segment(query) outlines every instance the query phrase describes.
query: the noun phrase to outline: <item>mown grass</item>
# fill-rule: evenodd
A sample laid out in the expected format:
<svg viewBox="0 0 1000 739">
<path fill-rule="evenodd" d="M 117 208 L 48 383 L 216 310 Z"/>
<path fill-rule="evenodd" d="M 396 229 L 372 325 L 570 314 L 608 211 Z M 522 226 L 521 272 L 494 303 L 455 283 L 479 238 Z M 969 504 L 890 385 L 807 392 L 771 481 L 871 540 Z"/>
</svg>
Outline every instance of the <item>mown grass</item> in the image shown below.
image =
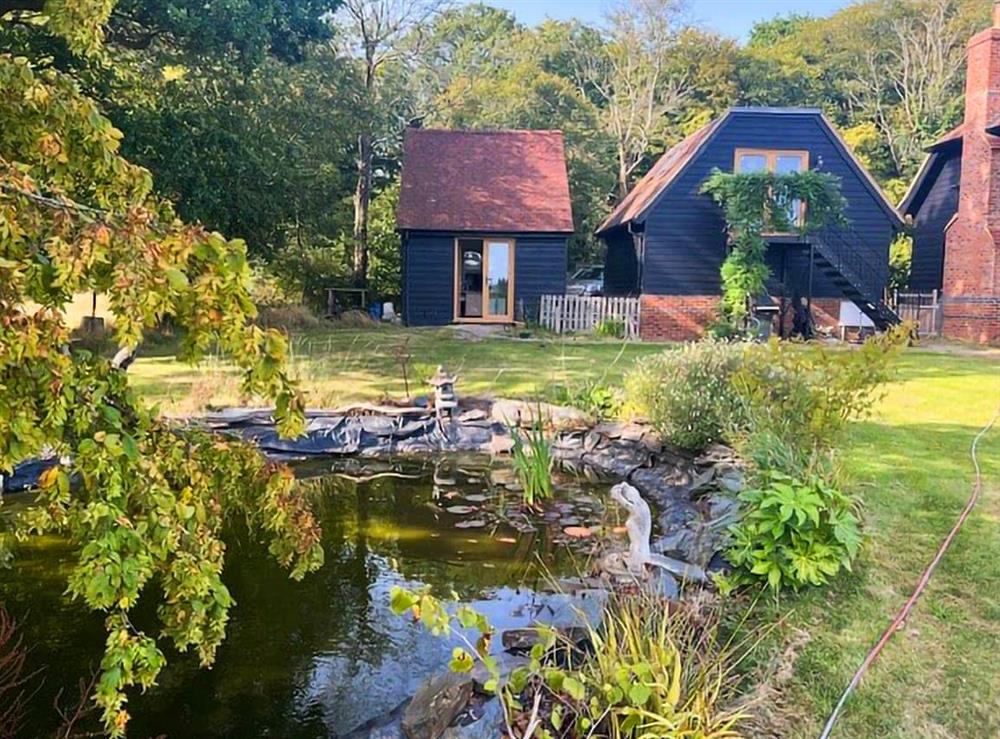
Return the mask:
<svg viewBox="0 0 1000 739">
<path fill-rule="evenodd" d="M 780 624 L 768 637 L 757 659 L 769 666 L 771 686 L 762 715 L 772 737 L 815 737 L 859 663 L 908 594 L 967 500 L 973 475 L 968 451 L 972 439 L 1000 405 L 1000 361 L 994 352 L 939 353 L 912 348 L 901 359 L 899 376 L 869 419 L 852 424 L 840 454 L 846 485 L 864 500 L 867 542 L 854 571 L 822 589 L 812 589 L 759 606 L 756 619 Z M 982 501 L 955 542 L 908 623 L 891 642 L 847 707 L 834 737 L 1000 737 L 1000 473 L 1000 430 L 999 426 L 982 441 L 979 454 L 985 478 Z M 616 384 L 638 356 L 664 350 L 662 346 L 558 339 L 519 341 L 501 337 L 469 342 L 448 330 L 371 329 L 313 333 L 294 338 L 292 364 L 313 406 L 402 394 L 403 384 L 397 356 L 401 349 L 412 355 L 411 380 L 419 385 L 439 362 L 460 374 L 459 392 L 517 396 L 537 393 L 551 383 L 604 379 Z M 234 374 L 224 362 L 215 358 L 199 368 L 184 368 L 165 356 L 141 358 L 132 370 L 135 383 L 147 396 L 162 401 L 166 409 L 191 410 L 201 404 L 239 401 Z"/>
</svg>

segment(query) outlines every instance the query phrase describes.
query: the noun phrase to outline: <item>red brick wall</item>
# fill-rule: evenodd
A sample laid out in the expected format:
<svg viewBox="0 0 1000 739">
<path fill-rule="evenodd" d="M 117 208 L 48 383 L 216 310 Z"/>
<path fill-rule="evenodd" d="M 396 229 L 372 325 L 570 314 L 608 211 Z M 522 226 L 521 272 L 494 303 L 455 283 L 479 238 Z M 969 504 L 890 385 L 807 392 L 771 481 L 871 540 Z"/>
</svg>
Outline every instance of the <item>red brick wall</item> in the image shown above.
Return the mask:
<svg viewBox="0 0 1000 739">
<path fill-rule="evenodd" d="M 985 343 L 1000 343 L 1000 176 L 1000 138 L 986 134 L 985 127 L 1000 118 L 1000 26 L 978 33 L 969 42 L 960 196 L 957 217 L 947 231 L 943 281 L 943 333 L 946 337 Z M 995 11 L 995 26 L 1000 24 L 1000 14 Z"/>
<path fill-rule="evenodd" d="M 675 295 L 651 295 L 643 294 L 640 298 L 640 338 L 649 341 L 678 340 L 689 340 L 696 339 L 704 334 L 706 327 L 718 317 L 719 309 L 720 295 L 685 296 Z"/>
</svg>

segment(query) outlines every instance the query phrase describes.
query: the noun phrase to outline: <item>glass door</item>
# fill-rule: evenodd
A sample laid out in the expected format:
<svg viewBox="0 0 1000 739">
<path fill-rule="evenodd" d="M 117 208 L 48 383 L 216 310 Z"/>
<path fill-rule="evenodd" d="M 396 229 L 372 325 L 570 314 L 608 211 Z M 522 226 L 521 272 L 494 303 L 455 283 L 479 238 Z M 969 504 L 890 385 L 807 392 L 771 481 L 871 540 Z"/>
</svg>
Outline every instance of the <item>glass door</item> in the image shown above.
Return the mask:
<svg viewBox="0 0 1000 739">
<path fill-rule="evenodd" d="M 513 283 L 514 241 L 507 239 L 481 239 L 459 238 L 456 242 L 456 279 L 455 316 L 456 320 L 509 322 L 513 320 Z"/>
</svg>

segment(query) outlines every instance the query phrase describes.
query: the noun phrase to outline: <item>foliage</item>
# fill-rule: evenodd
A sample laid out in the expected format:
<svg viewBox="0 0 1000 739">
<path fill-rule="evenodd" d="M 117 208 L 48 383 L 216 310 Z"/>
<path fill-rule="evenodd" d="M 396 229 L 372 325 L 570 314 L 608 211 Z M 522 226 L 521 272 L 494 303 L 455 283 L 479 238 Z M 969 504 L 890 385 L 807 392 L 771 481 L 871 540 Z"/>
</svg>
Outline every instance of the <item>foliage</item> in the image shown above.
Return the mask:
<svg viewBox="0 0 1000 739">
<path fill-rule="evenodd" d="M 729 379 L 736 401 L 725 424 L 727 440 L 736 445 L 747 459 L 764 469 L 778 466 L 787 472 L 799 473 L 810 468 L 818 455 L 833 449 L 850 419 L 866 418 L 895 372 L 895 360 L 908 341 L 911 327 L 903 325 L 869 338 L 859 349 L 851 351 L 832 350 L 821 345 L 803 346 L 773 339 L 764 345 L 752 345 L 743 352 L 740 363 Z"/>
<path fill-rule="evenodd" d="M 626 327 L 624 319 L 619 319 L 611 317 L 607 317 L 597 324 L 594 330 L 596 336 L 604 338 L 624 338 Z"/>
<path fill-rule="evenodd" d="M 545 432 L 542 420 L 539 418 L 524 432 L 512 426 L 509 431 L 513 444 L 512 450 L 513 468 L 521 484 L 524 503 L 530 508 L 535 506 L 538 501 L 550 499 L 553 495 L 552 472 L 555 462 L 551 447 L 551 443 Z"/>
<path fill-rule="evenodd" d="M 806 585 L 823 585 L 843 568 L 849 570 L 861 544 L 857 501 L 815 476 L 800 481 L 776 470 L 765 470 L 759 474 L 759 485 L 741 492 L 738 497 L 746 513 L 731 530 L 733 540 L 726 557 L 737 570 L 722 581 L 725 589 L 765 579 L 768 586 L 775 593 L 784 587 L 799 588 Z"/>
<path fill-rule="evenodd" d="M 890 244 L 889 259 L 889 275 L 887 287 L 891 290 L 905 290 L 909 285 L 912 263 L 913 240 L 912 236 L 901 234 Z"/>
<path fill-rule="evenodd" d="M 626 411 L 648 419 L 662 437 L 685 449 L 698 450 L 722 438 L 727 421 L 734 409 L 736 400 L 731 378 L 740 365 L 745 347 L 740 344 L 725 343 L 710 339 L 697 343 L 692 343 L 640 360 L 625 378 Z"/>
<path fill-rule="evenodd" d="M 95 291 L 108 295 L 117 345 L 132 351 L 149 330 L 168 317 L 183 329 L 179 357 L 194 362 L 215 346 L 229 354 L 240 369 L 245 394 L 274 398 L 281 434 L 296 434 L 303 428 L 302 399 L 283 367 L 287 351 L 283 337 L 247 323 L 254 316 L 245 244 L 178 221 L 169 205 L 152 196 L 150 174 L 120 156 L 121 135 L 67 75 L 3 53 L 0 60 L 0 269 L 0 470 L 6 472 L 26 458 L 50 455 L 70 460 L 41 477 L 38 504 L 13 516 L 16 535 L 51 533 L 66 537 L 77 552 L 68 580 L 68 595 L 106 614 L 107 643 L 95 696 L 108 732 L 122 736 L 128 721 L 126 690 L 152 685 L 165 661 L 159 640 L 138 629 L 128 616 L 143 593 L 160 599 L 157 613 L 163 637 L 179 649 L 197 648 L 202 665 L 210 665 L 224 634 L 232 599 L 222 581 L 225 547 L 219 535 L 226 518 L 245 515 L 258 533 L 271 539 L 271 553 L 298 578 L 321 564 L 318 527 L 287 470 L 271 467 L 248 445 L 167 426 L 135 396 L 124 372 L 106 358 L 70 348 L 67 321 L 58 308 L 76 293 Z M 115 3 L 46 4 L 51 32 L 71 26 L 65 40 L 79 53 L 99 48 L 102 24 Z"/>
<path fill-rule="evenodd" d="M 388 185 L 373 199 L 370 213 L 369 236 L 369 261 L 368 286 L 374 296 L 381 298 L 398 298 L 402 293 L 401 278 L 401 247 L 399 234 L 396 230 L 396 215 L 399 199 L 399 181 L 397 180 Z"/>
<path fill-rule="evenodd" d="M 583 410 L 598 420 L 602 420 L 617 417 L 622 409 L 624 399 L 622 390 L 602 378 L 572 383 L 564 383 L 551 386 L 547 391 L 547 396 L 553 403 L 568 405 Z"/>
<path fill-rule="evenodd" d="M 612 596 L 599 622 L 585 625 L 589 648 L 583 652 L 552 627 L 537 625 L 538 639 L 531 649 L 528 663 L 513 670 L 506 678 L 499 673 L 496 659 L 487 653 L 494 632 L 487 619 L 466 605 L 450 610 L 435 597 L 395 587 L 390 594 L 390 606 L 397 615 L 408 613 L 436 636 L 458 635 L 466 647 L 456 647 L 449 667 L 455 672 L 469 672 L 478 658 L 491 676 L 484 687 L 501 696 L 509 727 L 523 729 L 521 736 L 540 736 L 689 737 L 693 739 L 725 739 L 739 736 L 739 725 L 748 718 L 744 710 L 724 706 L 734 698 L 733 668 L 739 657 L 733 643 L 720 641 L 721 612 L 716 606 L 671 608 L 654 596 L 642 594 Z M 455 627 L 474 632 L 472 638 Z"/>
<path fill-rule="evenodd" d="M 722 304 L 724 314 L 735 324 L 741 323 L 747 314 L 749 302 L 765 293 L 765 282 L 771 274 L 765 260 L 768 244 L 764 233 L 811 233 L 833 223 L 842 222 L 846 201 L 841 194 L 839 179 L 829 173 L 812 171 L 777 174 L 769 172 L 749 173 L 725 173 L 715 169 L 701 187 L 701 192 L 709 194 L 716 203 L 722 206 L 730 237 L 730 251 L 721 268 L 723 293 Z"/>
</svg>

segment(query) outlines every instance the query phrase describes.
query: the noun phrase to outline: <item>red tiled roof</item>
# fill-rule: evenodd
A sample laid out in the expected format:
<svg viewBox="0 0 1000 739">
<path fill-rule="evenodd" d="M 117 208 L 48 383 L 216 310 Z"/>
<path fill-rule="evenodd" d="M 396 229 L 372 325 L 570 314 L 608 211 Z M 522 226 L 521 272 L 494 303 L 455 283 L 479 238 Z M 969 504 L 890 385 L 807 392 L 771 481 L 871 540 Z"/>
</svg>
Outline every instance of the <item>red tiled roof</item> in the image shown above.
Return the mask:
<svg viewBox="0 0 1000 739">
<path fill-rule="evenodd" d="M 964 135 L 964 124 L 960 124 L 938 139 L 932 144 L 924 149 L 929 152 L 936 150 L 956 141 L 961 141 Z"/>
<path fill-rule="evenodd" d="M 667 151 L 626 196 L 598 229 L 598 234 L 639 217 L 662 190 L 673 180 L 724 118 L 723 116 L 702 127 Z"/>
<path fill-rule="evenodd" d="M 397 215 L 397 228 L 411 230 L 570 233 L 574 231 L 562 133 L 558 131 L 526 130 L 476 131 L 408 128 L 405 133 L 400 200 Z"/>
</svg>

